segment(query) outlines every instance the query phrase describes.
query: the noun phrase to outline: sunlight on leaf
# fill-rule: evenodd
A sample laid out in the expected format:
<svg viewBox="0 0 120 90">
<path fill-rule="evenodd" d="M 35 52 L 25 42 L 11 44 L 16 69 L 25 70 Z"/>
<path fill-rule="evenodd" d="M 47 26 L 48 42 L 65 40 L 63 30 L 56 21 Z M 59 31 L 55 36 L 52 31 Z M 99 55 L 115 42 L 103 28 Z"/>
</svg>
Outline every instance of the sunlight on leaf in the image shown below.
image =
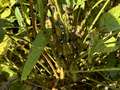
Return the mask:
<svg viewBox="0 0 120 90">
<path fill-rule="evenodd" d="M 12 6 L 16 3 L 16 0 L 10 0 L 11 7 Z"/>
<path fill-rule="evenodd" d="M 87 0 L 77 0 L 77 5 L 81 5 L 80 6 L 83 10 L 85 6 L 85 1 Z"/>
<path fill-rule="evenodd" d="M 48 10 L 47 15 L 48 17 L 52 17 L 52 15 L 50 11 L 51 10 Z"/>
<path fill-rule="evenodd" d="M 117 40 L 113 37 L 111 37 L 111 38 L 104 42 L 106 47 L 115 47 L 116 46 L 116 42 Z"/>
<path fill-rule="evenodd" d="M 5 18 L 9 16 L 11 13 L 11 9 L 9 8 L 7 8 L 2 12 L 1 17 L 1 18 Z"/>
<path fill-rule="evenodd" d="M 10 40 L 8 36 L 5 36 L 3 42 L 0 43 L 0 57 L 2 54 L 3 56 L 6 51 L 7 51 L 10 44 Z"/>
<path fill-rule="evenodd" d="M 23 19 L 19 8 L 17 6 L 15 9 L 15 15 L 17 19 L 18 23 L 20 27 L 20 31 L 18 32 L 22 32 L 24 27 L 24 23 L 23 25 L 24 20 Z"/>
<path fill-rule="evenodd" d="M 16 2 L 16 0 L 0 0 L 0 8 L 3 7 L 8 7 L 6 6 L 12 7 Z"/>
<path fill-rule="evenodd" d="M 9 0 L 0 0 L 0 7 L 5 7 L 9 6 Z"/>
<path fill-rule="evenodd" d="M 67 0 L 66 1 L 67 5 L 71 6 L 69 5 L 71 5 L 71 1 L 73 2 L 73 0 Z"/>
<path fill-rule="evenodd" d="M 10 69 L 10 66 L 3 64 L 1 64 L 0 67 L 1 70 L 0 71 L 4 71 L 8 73 L 9 73 L 9 77 L 11 77 L 15 75 L 16 75 L 16 73 Z"/>
<path fill-rule="evenodd" d="M 77 10 L 75 9 L 79 8 L 79 5 L 83 10 L 85 7 L 85 1 L 87 0 L 76 0 L 78 1 L 74 2 L 75 6 L 74 10 Z"/>
</svg>

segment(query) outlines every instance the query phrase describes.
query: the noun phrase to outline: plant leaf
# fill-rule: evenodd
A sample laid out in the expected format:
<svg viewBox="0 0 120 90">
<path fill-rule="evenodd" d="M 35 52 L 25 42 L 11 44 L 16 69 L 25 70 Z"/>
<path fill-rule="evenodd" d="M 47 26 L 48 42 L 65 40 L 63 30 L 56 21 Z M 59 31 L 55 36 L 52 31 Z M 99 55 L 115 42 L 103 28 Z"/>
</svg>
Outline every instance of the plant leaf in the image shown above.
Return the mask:
<svg viewBox="0 0 120 90">
<path fill-rule="evenodd" d="M 44 48 L 48 42 L 49 38 L 49 35 L 51 34 L 47 33 L 46 34 L 43 32 L 39 32 L 38 35 L 37 35 L 35 40 L 33 41 L 31 51 L 28 56 L 27 60 L 24 66 L 21 78 L 21 80 L 26 80 L 28 75 L 29 75 L 32 69 L 37 62 L 37 61 L 39 57 L 42 53 L 44 49 Z"/>
<path fill-rule="evenodd" d="M 75 0 L 77 1 L 74 0 L 74 7 L 75 5 L 74 9 L 75 11 L 78 7 L 79 8 L 80 5 L 80 8 L 84 9 L 85 7 L 85 1 L 87 0 Z"/>
<path fill-rule="evenodd" d="M 45 8 L 44 3 L 46 3 L 42 0 L 37 0 L 37 7 L 38 17 L 40 18 L 41 22 L 43 21 L 45 13 Z"/>
<path fill-rule="evenodd" d="M 115 47 L 116 45 L 116 41 L 118 41 L 114 38 L 116 37 L 111 37 L 111 38 L 104 42 L 106 47 Z"/>
<path fill-rule="evenodd" d="M 106 13 L 101 16 L 99 23 L 100 28 L 101 28 L 108 31 L 120 31 L 120 3 L 118 6 L 114 7 L 111 9 Z"/>
<path fill-rule="evenodd" d="M 13 26 L 12 23 L 5 19 L 0 19 L 0 28 L 3 28 L 8 27 L 8 28 Z"/>
<path fill-rule="evenodd" d="M 16 3 L 16 0 L 10 0 L 11 7 L 12 6 Z"/>
<path fill-rule="evenodd" d="M 0 19 L 0 43 L 3 41 L 5 33 L 5 29 L 3 28 L 7 28 L 12 27 L 11 21 L 10 23 L 8 20 L 4 19 Z"/>
<path fill-rule="evenodd" d="M 15 10 L 15 15 L 17 19 L 18 23 L 20 27 L 20 31 L 18 32 L 23 32 L 24 31 L 24 27 L 25 27 L 23 23 L 24 23 L 24 21 L 20 11 L 18 7 L 16 7 Z"/>
<path fill-rule="evenodd" d="M 8 49 L 9 46 L 11 42 L 10 38 L 7 36 L 5 36 L 3 40 L 4 41 L 0 43 L 0 56 L 4 55 L 4 54 Z"/>
<path fill-rule="evenodd" d="M 0 29 L 0 44 L 2 42 L 4 38 L 5 32 L 1 27 Z"/>
<path fill-rule="evenodd" d="M 11 13 L 11 9 L 9 8 L 7 8 L 2 12 L 1 17 L 1 18 L 5 18 L 9 16 Z"/>
</svg>

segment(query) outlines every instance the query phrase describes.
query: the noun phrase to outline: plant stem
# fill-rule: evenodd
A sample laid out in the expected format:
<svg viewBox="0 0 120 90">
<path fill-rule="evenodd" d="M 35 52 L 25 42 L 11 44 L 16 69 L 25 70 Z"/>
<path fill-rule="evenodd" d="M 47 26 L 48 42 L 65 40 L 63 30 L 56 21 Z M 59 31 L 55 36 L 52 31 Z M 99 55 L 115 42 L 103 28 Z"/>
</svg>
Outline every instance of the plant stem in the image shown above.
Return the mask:
<svg viewBox="0 0 120 90">
<path fill-rule="evenodd" d="M 102 8 L 99 12 L 94 20 L 91 25 L 89 29 L 88 28 L 88 33 L 83 42 L 84 44 L 92 31 L 92 29 L 95 24 L 99 18 L 102 13 L 109 2 L 111 0 L 107 0 Z"/>
<path fill-rule="evenodd" d="M 30 8 L 30 13 L 31 19 L 31 23 L 33 27 L 33 32 L 32 32 L 34 39 L 37 33 L 36 30 L 37 29 L 36 25 L 36 21 L 35 16 L 33 9 L 33 0 L 29 0 Z"/>
<path fill-rule="evenodd" d="M 99 69 L 87 70 L 76 71 L 72 71 L 72 73 L 86 73 L 99 72 L 105 72 L 116 71 L 120 71 L 120 68 L 101 68 L 103 69 Z M 68 72 L 67 70 L 66 72 Z M 71 72 L 71 71 L 70 70 L 70 72 Z"/>
<path fill-rule="evenodd" d="M 43 56 L 46 60 L 50 66 L 53 71 L 56 78 L 57 80 L 59 77 L 55 69 L 50 60 L 49 60 L 47 55 L 43 54 Z"/>
</svg>

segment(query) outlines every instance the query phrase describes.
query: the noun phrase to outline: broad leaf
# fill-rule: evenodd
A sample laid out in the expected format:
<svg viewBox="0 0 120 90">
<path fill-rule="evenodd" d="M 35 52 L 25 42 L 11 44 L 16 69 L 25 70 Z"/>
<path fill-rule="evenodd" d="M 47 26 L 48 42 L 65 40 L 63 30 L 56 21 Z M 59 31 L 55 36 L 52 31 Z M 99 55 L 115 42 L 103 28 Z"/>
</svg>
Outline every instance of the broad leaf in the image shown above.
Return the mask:
<svg viewBox="0 0 120 90">
<path fill-rule="evenodd" d="M 7 8 L 2 12 L 1 17 L 1 18 L 5 18 L 9 16 L 11 13 L 11 9 L 9 8 Z"/>
<path fill-rule="evenodd" d="M 93 37 L 91 34 L 92 41 L 91 42 L 91 46 L 88 50 L 88 54 L 89 62 L 91 63 L 93 58 L 95 54 L 102 54 L 100 53 L 104 54 L 108 54 L 108 55 L 112 52 L 118 49 L 118 47 L 116 43 L 117 43 L 117 39 L 116 41 L 115 37 L 112 37 L 107 40 L 106 41 L 100 38 L 97 32 L 96 35 L 95 33 Z"/>
<path fill-rule="evenodd" d="M 98 40 L 93 48 L 94 48 L 94 52 L 103 53 L 107 53 L 108 55 L 111 51 L 112 52 L 118 48 L 116 45 L 116 39 L 113 37 L 111 37 L 111 38 L 107 40 L 104 42 L 104 40 L 100 39 L 98 39 Z"/>
<path fill-rule="evenodd" d="M 101 16 L 99 23 L 100 28 L 101 28 L 106 31 L 120 31 L 120 5 L 119 5 L 115 7 L 114 7 L 107 12 Z"/>
<path fill-rule="evenodd" d="M 26 62 L 24 66 L 21 79 L 24 80 L 26 80 L 28 75 L 29 75 L 32 69 L 37 62 L 37 61 L 39 57 L 42 53 L 44 49 L 44 48 L 48 42 L 49 38 L 49 34 L 48 31 L 49 33 L 49 29 L 46 34 L 42 32 L 42 31 L 37 34 L 39 35 L 37 35 L 35 40 L 33 41 L 31 50 L 29 54 Z"/>
</svg>

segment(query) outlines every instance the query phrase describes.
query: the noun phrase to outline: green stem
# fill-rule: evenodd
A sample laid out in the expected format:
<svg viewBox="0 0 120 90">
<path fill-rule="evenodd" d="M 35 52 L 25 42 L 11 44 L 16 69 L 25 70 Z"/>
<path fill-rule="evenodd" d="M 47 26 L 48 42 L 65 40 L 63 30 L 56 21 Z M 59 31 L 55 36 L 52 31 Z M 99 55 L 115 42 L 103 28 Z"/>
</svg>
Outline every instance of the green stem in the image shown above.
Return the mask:
<svg viewBox="0 0 120 90">
<path fill-rule="evenodd" d="M 120 68 L 101 68 L 103 69 L 99 69 L 87 70 L 83 70 L 79 71 L 81 70 L 77 71 L 72 71 L 72 73 L 86 73 L 99 72 L 105 72 L 116 71 L 120 71 Z M 67 71 L 66 70 L 66 72 L 67 72 Z M 71 71 L 70 70 L 70 72 L 71 72 Z"/>
<path fill-rule="evenodd" d="M 83 26 L 86 22 L 87 19 L 91 13 L 93 9 L 99 5 L 102 1 L 103 1 L 105 0 L 101 0 L 97 2 L 92 8 L 92 9 L 89 10 L 84 19 L 81 23 L 79 31 L 76 32 L 80 32 L 81 29 L 82 31 Z"/>
<path fill-rule="evenodd" d="M 62 14 L 58 3 L 57 0 L 54 0 L 56 8 L 58 12 L 60 18 L 63 24 L 64 24 L 63 17 L 62 19 Z"/>
<path fill-rule="evenodd" d="M 91 25 L 89 29 L 88 28 L 88 33 L 83 42 L 84 43 L 85 43 L 90 34 L 91 31 L 92 33 L 92 29 L 95 24 L 99 18 L 102 13 L 109 2 L 111 0 L 107 0 L 102 8 L 99 12 L 94 20 Z"/>
</svg>

